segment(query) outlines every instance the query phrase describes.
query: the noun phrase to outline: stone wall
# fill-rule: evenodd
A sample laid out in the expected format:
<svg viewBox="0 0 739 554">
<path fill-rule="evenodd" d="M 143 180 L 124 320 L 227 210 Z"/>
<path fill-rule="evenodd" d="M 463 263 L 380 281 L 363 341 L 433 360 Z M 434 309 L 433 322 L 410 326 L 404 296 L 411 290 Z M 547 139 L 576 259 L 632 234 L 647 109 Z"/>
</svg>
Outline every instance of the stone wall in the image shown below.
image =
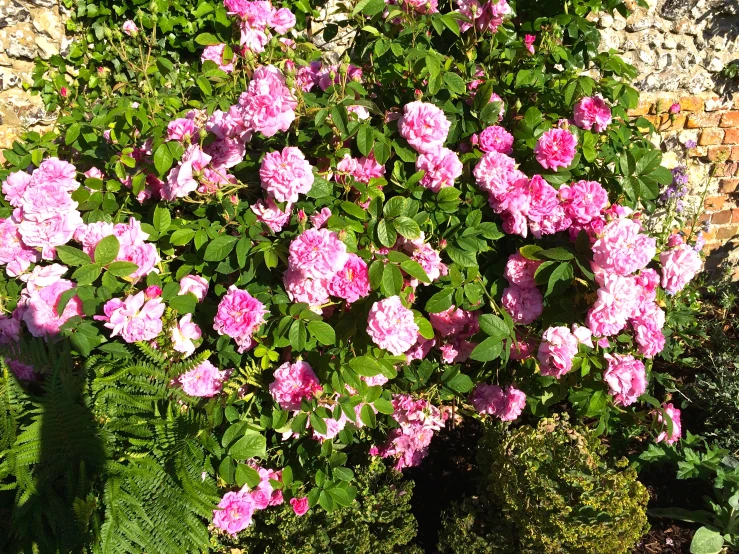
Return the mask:
<svg viewBox="0 0 739 554">
<path fill-rule="evenodd" d="M 40 98 L 24 92 L 22 86 L 23 82 L 30 82 L 36 56 L 46 59 L 59 52 L 65 39 L 65 28 L 57 0 L 0 0 L 0 149 L 11 147 L 13 141 L 26 129 L 37 129 L 54 121 L 46 113 Z"/>
</svg>

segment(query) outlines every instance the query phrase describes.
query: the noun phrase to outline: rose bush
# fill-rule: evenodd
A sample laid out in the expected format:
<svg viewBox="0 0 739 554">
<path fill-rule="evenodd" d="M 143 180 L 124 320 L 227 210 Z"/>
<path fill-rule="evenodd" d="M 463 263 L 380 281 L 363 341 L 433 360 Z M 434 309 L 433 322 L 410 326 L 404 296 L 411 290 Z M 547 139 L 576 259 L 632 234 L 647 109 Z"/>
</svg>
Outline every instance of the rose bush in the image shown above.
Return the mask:
<svg viewBox="0 0 739 554">
<path fill-rule="evenodd" d="M 639 97 L 627 81 L 635 71 L 612 53 L 597 53 L 598 33 L 585 17 L 592 8 L 625 9 L 618 1 L 596 6 L 574 2 L 566 14 L 524 2 L 392 2 L 361 0 L 346 15 L 358 31 L 340 64 L 329 65 L 295 28 L 296 18 L 288 9 L 248 0 L 225 0 L 228 22 L 193 38 L 203 48 L 201 72 L 189 83 L 165 57 L 160 87 L 140 72 L 141 90 L 87 97 L 90 82 L 70 83 L 52 66 L 46 96 L 62 83 L 72 94 L 49 101 L 60 108 L 59 134 L 33 134 L 4 153 L 9 168 L 3 170 L 0 340 L 9 369 L 33 387 L 44 381 L 48 368 L 27 363 L 40 338 L 50 345 L 69 339 L 76 368 L 89 356 L 94 363 L 120 364 L 143 353 L 172 381 L 160 394 L 172 416 L 197 418 L 187 435 L 203 454 L 198 463 L 203 482 L 221 487 L 221 501 L 210 506 L 214 526 L 235 535 L 272 506 L 289 502 L 296 514 L 350 505 L 357 492 L 346 464 L 350 456 L 382 456 L 400 469 L 421 463 L 435 434 L 451 418 L 484 414 L 511 422 L 524 412 L 539 419 L 556 404 L 593 423 L 599 434 L 637 425 L 659 440 L 675 441 L 680 435 L 679 410 L 654 398 L 650 367 L 671 333 L 670 301 L 702 267 L 692 234 L 650 233 L 643 223 L 672 174 L 660 165 L 661 155 L 637 129 L 649 124 L 626 116 Z M 128 25 L 123 48 L 139 50 L 156 35 L 156 18 L 134 31 Z"/>
</svg>

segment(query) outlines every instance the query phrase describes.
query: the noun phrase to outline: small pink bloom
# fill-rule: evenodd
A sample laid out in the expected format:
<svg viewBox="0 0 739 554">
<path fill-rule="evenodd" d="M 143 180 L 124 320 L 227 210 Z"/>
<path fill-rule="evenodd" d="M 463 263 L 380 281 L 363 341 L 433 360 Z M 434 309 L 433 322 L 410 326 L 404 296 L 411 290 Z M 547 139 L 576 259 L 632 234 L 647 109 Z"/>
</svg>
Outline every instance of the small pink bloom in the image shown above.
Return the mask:
<svg viewBox="0 0 739 554">
<path fill-rule="evenodd" d="M 154 340 L 162 331 L 162 322 L 161 318 L 165 310 L 165 306 L 160 298 L 146 300 L 145 292 L 140 292 L 135 295 L 129 296 L 123 301 L 116 299 L 109 300 L 103 308 L 108 321 L 103 325 L 112 330 L 110 337 L 120 336 L 128 343 Z"/>
<path fill-rule="evenodd" d="M 572 369 L 573 360 L 578 351 L 578 341 L 576 337 L 571 334 L 570 330 L 566 327 L 561 326 L 559 327 L 551 327 L 546 330 L 542 338 L 537 357 L 540 363 L 540 371 L 542 375 L 552 376 L 558 379 L 567 373 Z"/>
<path fill-rule="evenodd" d="M 598 95 L 593 97 L 585 97 L 578 101 L 574 108 L 573 117 L 575 124 L 580 128 L 588 130 L 592 129 L 598 132 L 603 132 L 612 121 L 611 111 L 603 98 Z"/>
<path fill-rule="evenodd" d="M 535 54 L 535 49 L 533 44 L 536 39 L 536 35 L 526 34 L 524 38 L 524 46 L 531 54 Z"/>
<path fill-rule="evenodd" d="M 661 424 L 663 429 L 655 439 L 656 444 L 657 443 L 664 441 L 669 444 L 673 444 L 679 441 L 682 435 L 681 418 L 681 411 L 670 403 L 668 403 L 661 406 L 671 422 L 672 430 L 670 433 L 668 424 L 664 420 L 662 412 L 657 412 L 656 418 L 657 422 Z"/>
<path fill-rule="evenodd" d="M 420 154 L 416 161 L 416 170 L 425 170 L 425 174 L 420 183 L 423 186 L 434 192 L 438 192 L 444 187 L 452 187 L 455 179 L 462 175 L 463 166 L 456 153 L 446 148 L 442 147 L 434 151 Z"/>
<path fill-rule="evenodd" d="M 662 287 L 670 294 L 675 294 L 679 292 L 701 271 L 703 263 L 698 252 L 686 244 L 681 244 L 660 254 L 660 262 L 662 266 Z"/>
<path fill-rule="evenodd" d="M 291 498 L 290 503 L 294 512 L 297 516 L 301 516 L 305 514 L 309 510 L 309 506 L 307 497 L 303 497 L 299 499 L 297 498 Z"/>
<path fill-rule="evenodd" d="M 267 198 L 267 201 L 259 200 L 249 208 L 257 215 L 257 220 L 267 225 L 273 233 L 277 233 L 281 231 L 285 225 L 289 222 L 291 215 L 292 204 L 288 202 L 285 206 L 285 212 L 282 211 L 272 198 Z"/>
<path fill-rule="evenodd" d="M 674 103 L 670 106 L 669 111 L 669 113 L 674 115 L 680 113 L 681 109 L 681 104 L 679 103 Z"/>
<path fill-rule="evenodd" d="M 147 299 L 157 298 L 162 295 L 162 288 L 156 285 L 153 285 L 146 288 L 144 292 Z"/>
<path fill-rule="evenodd" d="M 448 134 L 451 124 L 442 110 L 432 104 L 417 101 L 404 105 L 403 115 L 398 122 L 398 128 L 400 133 L 414 149 L 423 153 L 432 152 L 443 146 Z"/>
<path fill-rule="evenodd" d="M 201 330 L 196 324 L 191 322 L 192 314 L 185 314 L 171 330 L 171 337 L 173 349 L 183 354 L 183 357 L 187 357 L 193 354 L 195 350 L 195 344 L 192 342 L 201 338 Z"/>
<path fill-rule="evenodd" d="M 608 385 L 611 393 L 614 397 L 614 401 L 617 405 L 624 406 L 630 405 L 637 401 L 638 397 L 645 392 L 647 383 L 644 364 L 630 355 L 616 355 L 605 355 L 609 365 L 604 374 L 604 379 Z"/>
<path fill-rule="evenodd" d="M 380 347 L 386 349 L 394 355 L 400 355 L 409 350 L 416 342 L 418 335 L 419 327 L 415 322 L 413 312 L 404 306 L 397 295 L 374 303 L 369 313 L 367 331 L 374 343 Z"/>
<path fill-rule="evenodd" d="M 126 20 L 123 24 L 121 28 L 124 33 L 130 36 L 135 36 L 138 34 L 139 30 L 135 23 L 131 20 Z"/>
<path fill-rule="evenodd" d="M 205 48 L 201 56 L 201 62 L 212 61 L 218 65 L 219 69 L 227 73 L 230 73 L 234 71 L 234 65 L 233 61 L 225 63 L 223 58 L 226 45 L 225 44 L 209 45 Z"/>
<path fill-rule="evenodd" d="M 318 391 L 322 390 L 319 380 L 308 363 L 303 361 L 292 363 L 286 362 L 276 369 L 274 373 L 274 380 L 269 386 L 270 394 L 283 410 L 299 410 L 302 400 L 313 396 Z"/>
<path fill-rule="evenodd" d="M 168 140 L 188 141 L 196 134 L 198 130 L 193 120 L 186 118 L 180 118 L 169 122 L 167 128 Z"/>
<path fill-rule="evenodd" d="M 67 88 L 65 87 L 61 87 L 60 91 L 60 95 L 65 98 L 68 97 L 69 93 Z"/>
<path fill-rule="evenodd" d="M 207 294 L 209 286 L 207 280 L 201 276 L 193 275 L 187 275 L 180 280 L 180 289 L 179 293 L 180 295 L 192 292 L 196 297 L 199 303 L 203 300 Z"/>
<path fill-rule="evenodd" d="M 502 127 L 498 126 L 491 126 L 486 128 L 480 133 L 478 141 L 480 149 L 484 152 L 489 152 L 496 151 L 503 154 L 512 155 L 514 138 L 509 132 Z"/>
<path fill-rule="evenodd" d="M 356 254 L 352 253 L 348 255 L 348 259 L 345 264 L 333 277 L 329 283 L 328 288 L 328 292 L 332 295 L 343 299 L 350 303 L 356 302 L 359 299 L 369 295 L 370 291 L 368 267 L 365 261 Z"/>
<path fill-rule="evenodd" d="M 243 494 L 239 492 L 227 492 L 219 503 L 218 508 L 214 511 L 213 524 L 220 529 L 234 536 L 241 531 L 251 525 L 255 508 L 253 500 L 247 494 Z"/>
<path fill-rule="evenodd" d="M 223 382 L 228 376 L 228 370 L 220 371 L 212 364 L 206 360 L 193 369 L 183 374 L 179 377 L 179 381 L 184 392 L 192 396 L 203 397 L 212 397 L 219 393 L 222 389 Z"/>
<path fill-rule="evenodd" d="M 319 229 L 323 227 L 326 222 L 332 215 L 330 208 L 325 207 L 310 217 L 311 222 L 315 228 Z"/>
<path fill-rule="evenodd" d="M 241 290 L 232 285 L 224 297 L 220 301 L 214 321 L 214 329 L 221 335 L 227 335 L 234 339 L 238 347 L 238 352 L 242 353 L 253 346 L 252 336 L 265 321 L 266 308 L 260 301 L 250 295 L 247 291 Z"/>
<path fill-rule="evenodd" d="M 502 299 L 502 305 L 511 316 L 514 322 L 518 324 L 525 325 L 532 323 L 540 316 L 543 311 L 543 298 L 541 292 L 535 287 L 525 288 L 513 285 L 504 289 Z"/>
</svg>

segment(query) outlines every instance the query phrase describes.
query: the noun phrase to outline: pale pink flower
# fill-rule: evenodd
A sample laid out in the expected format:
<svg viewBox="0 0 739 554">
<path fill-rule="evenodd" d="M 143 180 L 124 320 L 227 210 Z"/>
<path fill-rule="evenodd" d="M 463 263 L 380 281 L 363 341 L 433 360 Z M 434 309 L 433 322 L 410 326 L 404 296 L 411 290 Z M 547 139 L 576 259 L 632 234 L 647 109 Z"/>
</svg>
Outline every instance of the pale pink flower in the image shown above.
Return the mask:
<svg viewBox="0 0 739 554">
<path fill-rule="evenodd" d="M 423 243 L 411 252 L 412 259 L 421 265 L 432 283 L 443 275 L 447 275 L 448 269 L 446 265 L 442 261 L 439 252 L 434 249 L 429 243 Z"/>
<path fill-rule="evenodd" d="M 529 287 L 525 288 L 513 285 L 504 289 L 501 302 L 503 307 L 511 316 L 514 322 L 518 324 L 525 325 L 529 324 L 536 320 L 543 312 L 543 297 L 540 291 L 535 287 Z"/>
<path fill-rule="evenodd" d="M 223 382 L 228 378 L 229 370 L 220 371 L 211 363 L 206 360 L 193 369 L 181 375 L 178 379 L 183 391 L 189 395 L 200 397 L 212 397 L 219 393 L 222 389 Z"/>
<path fill-rule="evenodd" d="M 207 294 L 209 286 L 206 279 L 197 275 L 185 275 L 180 281 L 180 289 L 179 294 L 182 295 L 190 292 L 194 294 L 199 302 L 203 300 Z"/>
<path fill-rule="evenodd" d="M 301 271 L 293 268 L 288 268 L 283 277 L 283 282 L 287 293 L 291 301 L 296 302 L 304 302 L 308 304 L 312 310 L 318 313 L 322 312 L 321 306 L 328 303 L 330 300 L 328 289 L 329 281 L 323 278 L 313 278 L 305 277 Z"/>
<path fill-rule="evenodd" d="M 311 222 L 315 228 L 319 229 L 323 227 L 326 222 L 332 215 L 330 208 L 325 207 L 310 217 Z"/>
<path fill-rule="evenodd" d="M 601 212 L 608 204 L 608 195 L 604 188 L 598 182 L 581 180 L 575 183 L 571 186 L 565 185 L 560 186 L 559 191 L 559 196 L 563 202 L 563 206 L 568 217 L 577 223 L 582 224 L 588 223 L 592 220 L 601 217 Z"/>
<path fill-rule="evenodd" d="M 362 157 L 358 159 L 352 158 L 349 154 L 345 154 L 341 161 L 337 165 L 337 172 L 344 173 L 352 176 L 356 181 L 368 184 L 372 178 L 378 178 L 383 176 L 385 172 L 385 167 L 377 162 L 372 152 L 368 157 Z M 337 181 L 342 182 L 338 177 L 337 175 Z"/>
<path fill-rule="evenodd" d="M 604 373 L 604 379 L 608 385 L 611 393 L 614 397 L 614 403 L 621 406 L 627 406 L 632 404 L 637 401 L 638 397 L 645 392 L 647 383 L 645 367 L 643 363 L 630 355 L 624 355 L 616 354 L 612 355 L 606 354 L 606 358 L 608 362 L 608 367 Z"/>
<path fill-rule="evenodd" d="M 302 497 L 300 498 L 291 498 L 290 503 L 294 512 L 297 516 L 301 516 L 305 514 L 309 509 L 308 497 Z"/>
<path fill-rule="evenodd" d="M 541 261 L 527 259 L 518 252 L 508 257 L 504 272 L 504 276 L 511 285 L 515 285 L 524 288 L 529 288 L 537 286 L 534 279 L 535 272 L 542 263 Z"/>
<path fill-rule="evenodd" d="M 265 224 L 275 233 L 280 232 L 289 221 L 291 216 L 292 203 L 287 203 L 285 207 L 286 211 L 282 211 L 272 198 L 268 198 L 265 200 L 259 200 L 249 208 L 257 215 L 257 220 Z"/>
<path fill-rule="evenodd" d="M 31 175 L 22 171 L 18 171 L 13 173 L 9 174 L 2 186 L 2 191 L 9 204 L 14 207 L 21 207 L 21 199 L 22 199 L 26 190 L 31 184 L 33 180 Z"/>
<path fill-rule="evenodd" d="M 660 254 L 660 262 L 662 265 L 662 287 L 670 294 L 675 294 L 681 291 L 701 270 L 703 265 L 699 253 L 686 244 L 683 244 L 669 250 L 665 251 Z"/>
<path fill-rule="evenodd" d="M 18 226 L 11 218 L 6 219 L 0 219 L 0 265 L 6 265 L 6 273 L 11 277 L 15 277 L 27 271 L 32 262 L 37 262 L 39 258 L 38 252 L 25 244 L 19 232 Z"/>
<path fill-rule="evenodd" d="M 219 303 L 217 313 L 214 320 L 214 329 L 221 335 L 227 335 L 234 339 L 238 347 L 238 352 L 242 353 L 253 346 L 252 336 L 265 321 L 266 308 L 260 301 L 250 295 L 247 291 L 241 290 L 232 285 Z"/>
<path fill-rule="evenodd" d="M 578 340 L 570 331 L 567 327 L 562 326 L 558 327 L 551 327 L 546 330 L 542 338 L 537 357 L 540 363 L 540 371 L 542 375 L 548 376 L 552 376 L 558 379 L 567 373 L 572 369 L 573 360 L 578 351 Z"/>
<path fill-rule="evenodd" d="M 443 337 L 449 337 L 466 339 L 479 332 L 478 312 L 472 312 L 464 310 L 453 305 L 443 312 L 429 314 L 429 319 L 434 329 Z"/>
<path fill-rule="evenodd" d="M 180 118 L 169 122 L 167 126 L 167 140 L 186 141 L 184 140 L 190 141 L 193 136 L 195 136 L 198 131 L 193 120 L 188 118 Z"/>
<path fill-rule="evenodd" d="M 162 329 L 162 318 L 165 308 L 161 298 L 147 300 L 144 291 L 128 297 L 123 301 L 113 298 L 104 305 L 105 318 L 99 316 L 95 318 L 105 320 L 104 326 L 112 330 L 110 337 L 119 336 L 128 343 L 153 340 L 159 335 Z"/>
<path fill-rule="evenodd" d="M 630 321 L 634 329 L 634 333 L 638 351 L 648 358 L 652 358 L 663 350 L 665 345 L 666 339 L 660 325 L 656 322 L 647 318 L 641 318 Z"/>
<path fill-rule="evenodd" d="M 56 278 L 52 283 L 29 292 L 27 297 L 21 299 L 22 313 L 22 318 L 31 334 L 36 337 L 52 337 L 57 335 L 61 326 L 73 316 L 83 316 L 82 303 L 78 296 L 74 296 L 68 301 L 62 314 L 58 314 L 57 309 L 60 298 L 63 293 L 74 288 L 75 284 L 68 280 Z"/>
<path fill-rule="evenodd" d="M 425 175 L 419 183 L 434 192 L 438 192 L 444 187 L 452 187 L 455 179 L 462 175 L 463 166 L 456 153 L 446 148 L 441 147 L 433 151 L 419 155 L 416 161 L 416 168 L 418 171 L 425 170 Z"/>
<path fill-rule="evenodd" d="M 29 247 L 41 247 L 43 259 L 54 259 L 54 247 L 63 245 L 71 240 L 77 227 L 83 224 L 82 218 L 76 209 L 65 213 L 58 213 L 40 221 L 32 221 L 23 219 L 18 227 L 18 231 L 24 244 Z"/>
<path fill-rule="evenodd" d="M 434 151 L 442 147 L 447 137 L 451 124 L 442 110 L 432 104 L 417 101 L 404 105 L 403 115 L 398 121 L 398 127 L 400 135 L 407 140 L 410 145 L 418 151 L 425 153 Z"/>
<path fill-rule="evenodd" d="M 270 26 L 279 34 L 285 34 L 296 25 L 296 16 L 287 8 L 281 8 L 274 11 L 270 19 Z"/>
<path fill-rule="evenodd" d="M 255 508 L 253 500 L 247 494 L 243 494 L 239 492 L 227 492 L 219 503 L 218 508 L 214 510 L 213 523 L 216 527 L 234 536 L 251 525 Z"/>
<path fill-rule="evenodd" d="M 302 399 L 311 397 L 317 392 L 322 390 L 319 380 L 308 363 L 303 361 L 292 363 L 286 362 L 274 371 L 274 380 L 269 386 L 270 394 L 283 410 L 299 410 Z"/>
<path fill-rule="evenodd" d="M 297 102 L 285 83 L 285 79 L 279 69 L 274 66 L 261 66 L 256 69 L 246 91 L 240 96 L 241 116 L 246 126 L 252 130 L 261 132 L 265 137 L 271 137 L 279 131 L 287 131 L 294 119 Z"/>
<path fill-rule="evenodd" d="M 135 23 L 131 20 L 126 20 L 123 24 L 121 28 L 124 33 L 129 36 L 135 36 L 138 34 L 139 30 Z"/>
<path fill-rule="evenodd" d="M 516 163 L 514 159 L 496 151 L 492 151 L 485 154 L 476 165 L 473 173 L 476 179 L 477 185 L 482 189 L 493 195 L 502 195 L 508 192 L 516 181 L 523 179 L 527 179 L 525 175 L 516 169 Z"/>
<path fill-rule="evenodd" d="M 99 179 L 103 179 L 104 178 L 104 174 L 101 170 L 96 167 L 93 167 L 82 174 L 87 178 Z"/>
<path fill-rule="evenodd" d="M 202 172 L 205 167 L 211 160 L 211 156 L 205 153 L 198 144 L 193 144 L 186 149 L 179 164 L 169 172 L 166 182 L 163 187 L 161 192 L 162 198 L 172 201 L 176 198 L 186 197 L 198 188 L 197 178 Z"/>
<path fill-rule="evenodd" d="M 569 130 L 555 128 L 547 131 L 540 137 L 534 150 L 536 158 L 540 165 L 546 169 L 550 169 L 555 170 L 559 167 L 568 167 L 574 158 L 575 154 L 575 147 L 577 143 L 575 136 Z"/>
<path fill-rule="evenodd" d="M 191 322 L 192 314 L 185 314 L 171 330 L 171 337 L 173 349 L 187 357 L 193 354 L 195 350 L 195 344 L 192 342 L 201 338 L 201 330 L 196 324 Z"/>
<path fill-rule="evenodd" d="M 380 347 L 386 349 L 394 355 L 399 355 L 404 353 L 412 347 L 416 342 L 419 330 L 418 326 L 415 322 L 413 312 L 402 304 L 400 297 L 393 296 L 374 303 L 369 313 L 367 331 L 374 343 Z"/>
<path fill-rule="evenodd" d="M 583 129 L 590 130 L 592 129 L 597 132 L 601 132 L 605 130 L 612 120 L 611 110 L 605 101 L 601 96 L 596 96 L 592 97 L 585 97 L 578 101 L 574 108 L 573 117 L 575 125 Z"/>
<path fill-rule="evenodd" d="M 210 163 L 214 169 L 221 171 L 233 167 L 243 161 L 246 150 L 245 145 L 243 140 L 239 138 L 218 138 L 206 146 L 204 151 L 211 157 Z"/>
<path fill-rule="evenodd" d="M 328 288 L 328 292 L 332 295 L 343 299 L 350 303 L 355 302 L 361 298 L 369 295 L 370 291 L 368 267 L 365 261 L 356 254 L 350 253 L 345 264 L 333 277 L 329 283 Z"/>
<path fill-rule="evenodd" d="M 335 233 L 326 229 L 308 229 L 292 241 L 289 248 L 289 264 L 291 268 L 301 271 L 307 277 L 318 279 L 326 279 L 344 267 L 348 259 L 348 255 L 344 244 Z"/>
<path fill-rule="evenodd" d="M 578 325 L 579 324 L 572 324 L 572 334 L 577 340 L 579 344 L 583 344 L 591 348 L 595 348 L 592 341 L 592 332 L 587 327 Z"/>
<path fill-rule="evenodd" d="M 634 272 L 645 267 L 656 253 L 656 239 L 640 233 L 641 227 L 639 223 L 627 218 L 622 218 L 610 222 L 605 227 L 601 236 L 592 246 L 594 263 L 605 270 L 609 270 L 622 275 L 629 275 Z"/>
<path fill-rule="evenodd" d="M 498 126 L 489 126 L 481 132 L 478 139 L 479 143 L 479 148 L 485 153 L 494 151 L 508 155 L 512 155 L 514 138 L 509 132 L 502 127 Z"/>
<path fill-rule="evenodd" d="M 663 429 L 655 439 L 656 444 L 657 443 L 664 441 L 668 444 L 673 444 L 679 441 L 682 435 L 681 418 L 681 411 L 670 403 L 663 404 L 662 408 L 671 422 L 672 428 L 671 433 L 668 425 L 664 419 L 661 411 L 656 412 L 656 416 L 657 422 L 661 425 Z"/>
<path fill-rule="evenodd" d="M 297 202 L 300 194 L 305 194 L 310 191 L 314 181 L 314 177 L 311 166 L 301 151 L 295 147 L 286 147 L 280 152 L 268 152 L 261 161 L 260 174 L 261 184 L 270 196 L 279 202 Z"/>
<path fill-rule="evenodd" d="M 223 57 L 226 44 L 209 45 L 205 48 L 201 56 L 201 62 L 212 61 L 218 65 L 219 69 L 227 73 L 230 73 L 234 71 L 234 65 L 233 60 L 225 64 Z"/>
</svg>

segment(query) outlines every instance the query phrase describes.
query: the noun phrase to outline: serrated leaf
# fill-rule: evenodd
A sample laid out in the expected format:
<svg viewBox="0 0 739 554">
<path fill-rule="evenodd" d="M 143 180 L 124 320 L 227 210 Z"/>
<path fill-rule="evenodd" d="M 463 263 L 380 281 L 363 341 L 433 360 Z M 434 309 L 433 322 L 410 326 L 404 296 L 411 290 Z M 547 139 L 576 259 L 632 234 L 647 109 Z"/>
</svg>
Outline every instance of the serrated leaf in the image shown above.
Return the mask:
<svg viewBox="0 0 739 554">
<path fill-rule="evenodd" d="M 266 454 L 266 438 L 260 433 L 253 431 L 247 431 L 244 436 L 234 443 L 229 449 L 229 455 L 236 460 L 243 460 L 257 457 L 264 458 Z"/>
<path fill-rule="evenodd" d="M 407 273 L 412 277 L 422 282 L 426 283 L 430 283 L 431 281 L 423 267 L 419 263 L 414 260 L 408 260 L 401 262 L 400 267 Z"/>
<path fill-rule="evenodd" d="M 485 314 L 479 317 L 479 324 L 482 331 L 491 337 L 494 337 L 500 339 L 507 337 L 511 334 L 511 330 L 502 319 L 492 314 Z"/>
<path fill-rule="evenodd" d="M 373 377 L 383 373 L 383 369 L 379 363 L 373 359 L 367 356 L 360 356 L 350 360 L 349 365 L 358 375 L 366 377 Z"/>
<path fill-rule="evenodd" d="M 397 232 L 405 238 L 411 240 L 419 239 L 421 233 L 420 227 L 416 221 L 408 217 L 400 216 L 393 220 L 393 224 Z"/>
<path fill-rule="evenodd" d="M 393 264 L 387 264 L 384 269 L 381 284 L 381 292 L 387 297 L 397 296 L 402 291 L 403 280 L 401 272 L 397 265 Z"/>
<path fill-rule="evenodd" d="M 167 171 L 173 166 L 174 159 L 166 143 L 162 143 L 156 149 L 153 156 L 154 165 L 159 175 L 160 176 L 164 176 Z"/>
<path fill-rule="evenodd" d="M 62 262 L 68 266 L 80 266 L 92 263 L 90 256 L 75 247 L 64 245 L 62 246 L 57 246 L 56 251 L 57 255 Z"/>
<path fill-rule="evenodd" d="M 108 273 L 117 277 L 125 277 L 130 275 L 138 270 L 138 265 L 132 262 L 122 261 L 114 261 L 108 265 L 106 269 Z"/>
<path fill-rule="evenodd" d="M 208 244 L 203 257 L 204 261 L 219 261 L 224 259 L 228 256 L 235 246 L 236 242 L 238 241 L 238 237 L 226 235 L 217 237 Z"/>
<path fill-rule="evenodd" d="M 427 302 L 424 309 L 429 313 L 439 313 L 451 308 L 453 301 L 453 291 L 445 289 L 434 294 Z"/>
<path fill-rule="evenodd" d="M 79 267 L 72 275 L 72 279 L 76 281 L 80 285 L 88 285 L 93 283 L 101 274 L 101 267 L 95 264 L 90 264 Z"/>
<path fill-rule="evenodd" d="M 330 345 L 335 344 L 336 340 L 335 330 L 329 324 L 322 321 L 310 321 L 307 325 L 308 330 L 311 334 L 320 343 L 324 345 Z"/>
<path fill-rule="evenodd" d="M 494 337 L 489 337 L 475 347 L 470 355 L 471 359 L 482 362 L 485 362 L 493 360 L 499 357 L 502 352 L 503 343 L 500 338 Z"/>
<path fill-rule="evenodd" d="M 153 226 L 160 236 L 168 229 L 171 224 L 171 215 L 169 209 L 164 206 L 157 206 L 154 211 Z"/>
<path fill-rule="evenodd" d="M 94 262 L 103 266 L 106 265 L 115 260 L 118 255 L 120 248 L 120 243 L 118 239 L 115 235 L 109 235 L 100 240 L 96 246 L 94 252 Z"/>
</svg>

